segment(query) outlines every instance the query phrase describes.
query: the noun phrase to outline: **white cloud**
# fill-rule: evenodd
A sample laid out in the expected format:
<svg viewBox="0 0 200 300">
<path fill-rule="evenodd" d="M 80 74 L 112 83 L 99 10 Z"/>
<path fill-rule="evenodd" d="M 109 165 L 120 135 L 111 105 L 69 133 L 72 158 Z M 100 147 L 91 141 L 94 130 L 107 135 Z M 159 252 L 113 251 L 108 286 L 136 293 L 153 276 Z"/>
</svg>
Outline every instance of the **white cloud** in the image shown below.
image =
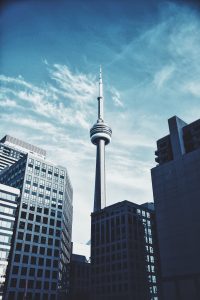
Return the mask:
<svg viewBox="0 0 200 300">
<path fill-rule="evenodd" d="M 175 70 L 175 67 L 172 65 L 168 65 L 170 66 L 165 66 L 155 74 L 154 79 L 153 81 L 157 88 L 160 89 L 161 89 L 166 82 L 171 78 Z"/>
<path fill-rule="evenodd" d="M 12 108 L 17 107 L 17 105 L 16 101 L 8 99 L 2 100 L 0 98 L 0 106 L 3 107 L 8 108 Z"/>
<path fill-rule="evenodd" d="M 112 99 L 115 106 L 119 107 L 123 107 L 124 105 L 122 101 L 121 100 L 120 94 L 118 90 L 116 88 L 112 87 L 110 89 Z"/>
</svg>

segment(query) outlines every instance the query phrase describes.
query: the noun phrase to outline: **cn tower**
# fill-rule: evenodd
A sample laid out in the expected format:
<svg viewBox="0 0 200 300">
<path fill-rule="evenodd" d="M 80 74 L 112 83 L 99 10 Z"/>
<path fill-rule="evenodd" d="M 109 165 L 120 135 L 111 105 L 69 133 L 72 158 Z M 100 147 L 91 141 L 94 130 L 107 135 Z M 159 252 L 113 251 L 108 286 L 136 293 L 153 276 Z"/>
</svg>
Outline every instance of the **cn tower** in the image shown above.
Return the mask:
<svg viewBox="0 0 200 300">
<path fill-rule="evenodd" d="M 96 168 L 95 181 L 94 204 L 94 212 L 101 210 L 101 204 L 106 205 L 106 194 L 105 171 L 105 146 L 110 143 L 111 139 L 112 131 L 110 127 L 104 122 L 103 107 L 104 98 L 103 97 L 103 92 L 102 73 L 101 68 L 100 66 L 99 85 L 99 96 L 97 97 L 98 103 L 98 117 L 97 121 L 93 126 L 90 131 L 90 135 L 91 141 L 95 146 L 96 144 Z"/>
</svg>

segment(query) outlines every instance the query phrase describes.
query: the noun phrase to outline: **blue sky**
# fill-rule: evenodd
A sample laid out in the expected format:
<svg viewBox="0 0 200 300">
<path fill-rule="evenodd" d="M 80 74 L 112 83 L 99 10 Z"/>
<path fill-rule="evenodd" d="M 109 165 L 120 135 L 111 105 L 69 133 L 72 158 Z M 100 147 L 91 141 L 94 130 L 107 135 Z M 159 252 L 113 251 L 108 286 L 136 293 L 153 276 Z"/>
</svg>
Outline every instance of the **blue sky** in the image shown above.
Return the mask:
<svg viewBox="0 0 200 300">
<path fill-rule="evenodd" d="M 81 1 L 32 1 L 28 1 L 11 1 L 4 5 L 1 15 L 1 27 L 0 78 L 1 86 L 0 109 L 0 135 L 10 134 L 46 149 L 49 159 L 68 168 L 74 190 L 74 215 L 73 240 L 84 243 L 90 238 L 90 215 L 93 205 L 95 161 L 95 147 L 90 143 L 89 130 L 97 118 L 97 85 L 99 65 L 102 64 L 105 101 L 105 118 L 113 130 L 112 142 L 106 149 L 107 187 L 107 205 L 126 199 L 139 203 L 153 200 L 151 185 L 150 169 L 155 166 L 154 155 L 157 140 L 168 133 L 167 119 L 175 114 L 189 122 L 200 118 L 200 27 L 199 8 L 195 1 L 138 1 Z"/>
</svg>

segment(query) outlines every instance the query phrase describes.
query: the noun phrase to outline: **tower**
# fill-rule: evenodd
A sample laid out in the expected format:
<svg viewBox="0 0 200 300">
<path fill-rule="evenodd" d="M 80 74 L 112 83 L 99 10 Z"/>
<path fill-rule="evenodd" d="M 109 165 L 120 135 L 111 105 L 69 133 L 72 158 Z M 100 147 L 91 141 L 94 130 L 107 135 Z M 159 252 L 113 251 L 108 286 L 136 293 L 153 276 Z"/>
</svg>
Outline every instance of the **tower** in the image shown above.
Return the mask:
<svg viewBox="0 0 200 300">
<path fill-rule="evenodd" d="M 101 68 L 100 66 L 99 87 L 99 96 L 97 97 L 98 103 L 98 117 L 97 121 L 93 126 L 90 131 L 90 135 L 91 141 L 95 146 L 96 144 L 96 167 L 95 182 L 94 205 L 94 212 L 98 211 L 101 209 L 101 205 L 102 203 L 106 204 L 106 195 L 105 172 L 105 146 L 110 143 L 111 139 L 112 131 L 110 127 L 104 122 L 103 109 L 103 92 L 102 73 Z"/>
</svg>

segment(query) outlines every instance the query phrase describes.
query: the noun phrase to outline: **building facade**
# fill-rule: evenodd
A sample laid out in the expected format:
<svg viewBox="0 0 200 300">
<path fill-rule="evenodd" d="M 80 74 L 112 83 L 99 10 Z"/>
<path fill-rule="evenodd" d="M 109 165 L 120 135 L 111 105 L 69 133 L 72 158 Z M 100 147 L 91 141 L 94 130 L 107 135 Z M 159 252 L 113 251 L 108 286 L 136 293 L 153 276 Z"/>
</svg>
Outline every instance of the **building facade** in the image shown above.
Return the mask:
<svg viewBox="0 0 200 300">
<path fill-rule="evenodd" d="M 70 278 L 70 285 L 69 300 L 92 300 L 91 289 L 91 284 L 90 286 L 91 280 L 91 265 L 87 260 L 85 256 L 83 255 L 72 254 L 71 259 L 69 266 Z"/>
<path fill-rule="evenodd" d="M 91 277 L 92 295 L 92 299 L 99 300 L 124 300 L 158 300 L 159 292 L 159 276 L 158 250 L 157 246 L 155 217 L 154 212 L 146 206 L 138 205 L 125 200 L 107 207 L 97 212 L 92 213 L 91 242 L 91 266 L 92 272 Z"/>
<path fill-rule="evenodd" d="M 17 202 L 20 193 L 19 189 L 4 185 L 0 184 L 0 299 L 3 299 L 3 296 L 5 288 L 5 283 L 6 277 L 9 273 L 8 264 L 9 258 L 10 260 L 11 251 L 10 251 L 14 240 L 14 236 L 13 234 L 14 230 L 14 226 L 16 218 Z"/>
<path fill-rule="evenodd" d="M 27 153 L 29 153 L 37 155 L 41 157 L 41 158 L 45 158 L 46 156 L 46 151 L 38 147 L 34 146 L 30 144 L 8 135 L 5 135 L 0 141 L 0 172 L 5 168 L 10 166 L 20 159 L 21 158 Z"/>
<path fill-rule="evenodd" d="M 199 237 L 200 227 L 200 220 L 199 216 L 200 206 L 200 183 L 200 119 L 188 125 L 178 117 L 174 116 L 168 120 L 169 126 L 169 135 L 157 141 L 156 161 L 158 164 L 151 172 L 156 214 L 161 267 L 163 298 L 165 300 L 185 300 L 190 299 L 195 300 L 200 299 L 200 241 Z"/>
<path fill-rule="evenodd" d="M 12 254 L 10 258 L 10 270 L 7 281 L 5 300 L 33 299 L 42 300 L 65 299 L 68 292 L 69 276 L 67 269 L 67 265 L 70 259 L 71 245 L 72 217 L 72 188 L 66 168 L 54 165 L 40 157 L 28 153 L 13 165 L 1 171 L 0 176 L 0 182 L 20 189 L 21 193 L 19 201 L 18 214 L 16 225 L 15 239 L 13 245 Z"/>
</svg>

